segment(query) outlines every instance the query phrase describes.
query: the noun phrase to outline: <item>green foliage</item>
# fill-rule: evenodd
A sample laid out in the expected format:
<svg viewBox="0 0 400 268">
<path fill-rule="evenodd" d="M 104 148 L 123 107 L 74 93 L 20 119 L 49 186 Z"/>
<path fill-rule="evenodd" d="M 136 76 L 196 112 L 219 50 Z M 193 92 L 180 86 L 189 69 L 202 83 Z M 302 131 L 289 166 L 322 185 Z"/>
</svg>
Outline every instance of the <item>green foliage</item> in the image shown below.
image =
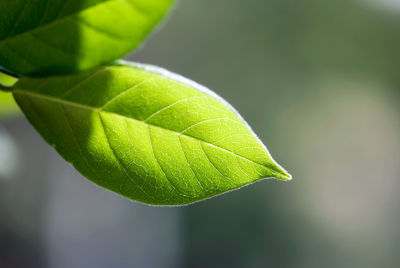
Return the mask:
<svg viewBox="0 0 400 268">
<path fill-rule="evenodd" d="M 137 46 L 160 20 L 174 0 L 72 0 L 68 1 L 62 0 L 1 0 L 0 5 L 0 65 L 16 73 L 33 75 L 38 74 L 45 75 L 57 73 L 68 73 L 83 70 L 109 62 L 124 55 Z"/>
<path fill-rule="evenodd" d="M 17 79 L 11 76 L 5 74 L 1 72 L 0 73 L 0 84 L 6 86 L 6 87 L 10 87 L 17 82 Z"/>
<path fill-rule="evenodd" d="M 11 94 L 0 91 L 0 119 L 11 117 L 20 114 L 20 110 L 16 104 Z M 0 86 L 2 85 L 7 87 L 11 86 L 18 80 L 10 76 L 4 74 L 0 72 Z"/>
<path fill-rule="evenodd" d="M 108 63 L 125 54 L 139 44 L 163 16 L 174 0 L 51 0 L 6 0 L 0 2 L 0 14 L 9 14 L 0 20 L 0 70 L 22 76 L 14 86 L 9 76 L 3 76 L 3 90 L 12 92 L 15 99 L 25 115 L 46 141 L 50 144 L 83 175 L 97 184 L 131 199 L 154 205 L 179 205 L 188 204 L 236 189 L 265 178 L 275 178 L 288 181 L 292 177 L 272 159 L 265 147 L 238 113 L 224 100 L 208 89 L 180 76 L 154 66 L 125 62 Z M 11 94 L 1 93 L 0 98 L 0 114 L 13 111 L 17 108 L 11 100 Z"/>
<path fill-rule="evenodd" d="M 11 94 L 9 93 L 5 93 L 0 91 L 0 119 L 3 119 L 11 117 L 19 114 L 20 112 L 20 110 L 16 104 Z"/>
<path fill-rule="evenodd" d="M 284 180 L 291 179 L 289 175 L 273 161 L 267 150 L 236 111 L 210 91 L 190 81 L 159 68 L 136 64 L 132 66 L 108 66 L 80 74 L 39 79 L 24 78 L 16 85 L 14 96 L 23 111 L 42 136 L 68 161 L 72 163 L 81 173 L 99 185 L 132 199 L 155 205 L 178 205 L 190 203 L 229 191 L 267 177 L 273 177 Z"/>
</svg>

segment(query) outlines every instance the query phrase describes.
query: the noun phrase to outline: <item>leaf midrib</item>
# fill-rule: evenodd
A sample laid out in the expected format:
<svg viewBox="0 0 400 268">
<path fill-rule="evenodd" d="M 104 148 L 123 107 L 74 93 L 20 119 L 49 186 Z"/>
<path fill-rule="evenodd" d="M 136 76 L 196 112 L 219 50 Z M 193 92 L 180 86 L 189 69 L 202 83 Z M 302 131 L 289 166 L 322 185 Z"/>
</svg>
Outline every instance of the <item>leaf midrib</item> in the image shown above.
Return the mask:
<svg viewBox="0 0 400 268">
<path fill-rule="evenodd" d="M 119 0 L 105 0 L 103 1 L 98 3 L 87 7 L 84 9 L 79 10 L 61 18 L 57 18 L 54 20 L 48 23 L 39 26 L 30 30 L 22 32 L 16 35 L 11 36 L 4 39 L 0 40 L 0 44 L 7 42 L 13 39 L 23 35 L 26 34 L 31 34 L 51 26 L 55 24 L 60 23 L 69 19 L 75 16 L 81 12 L 82 12 L 95 7 L 99 5 L 105 4 L 106 2 L 117 1 Z"/>
<path fill-rule="evenodd" d="M 76 107 L 82 109 L 87 110 L 98 113 L 104 113 L 121 118 L 125 120 L 135 121 L 137 123 L 144 124 L 142 125 L 150 126 L 161 129 L 164 131 L 170 132 L 176 135 L 191 138 L 216 148 L 227 152 L 241 158 L 251 162 L 264 168 L 271 171 L 274 175 L 278 174 L 285 175 L 278 171 L 259 163 L 245 157 L 237 154 L 232 151 L 228 150 L 224 148 L 198 138 L 185 134 L 171 130 L 166 128 L 133 118 L 107 111 L 102 110 L 102 107 L 98 108 L 82 104 L 69 101 L 55 97 L 45 95 L 18 89 L 13 90 L 13 94 L 17 94 L 28 95 L 32 97 L 39 98 L 65 105 Z"/>
</svg>

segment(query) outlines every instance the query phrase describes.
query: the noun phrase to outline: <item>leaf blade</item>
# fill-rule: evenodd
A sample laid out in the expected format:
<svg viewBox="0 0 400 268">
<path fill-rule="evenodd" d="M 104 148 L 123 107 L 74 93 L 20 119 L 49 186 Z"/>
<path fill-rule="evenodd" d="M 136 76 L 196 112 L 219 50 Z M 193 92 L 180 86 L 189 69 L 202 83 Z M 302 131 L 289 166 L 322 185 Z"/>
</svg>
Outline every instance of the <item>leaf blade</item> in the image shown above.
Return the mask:
<svg viewBox="0 0 400 268">
<path fill-rule="evenodd" d="M 60 73 L 70 73 L 88 69 L 121 57 L 140 44 L 162 18 L 172 4 L 173 0 L 149 0 L 145 1 L 131 0 L 78 0 L 66 1 L 56 0 L 52 1 L 38 0 L 33 2 L 14 0 L 0 2 L 0 13 L 9 15 L 0 24 L 0 65 L 16 73 L 28 75 L 38 75 Z"/>
<path fill-rule="evenodd" d="M 69 162 L 79 159 L 74 164 L 81 173 L 96 183 L 130 198 L 143 202 L 156 205 L 178 205 L 190 203 L 233 190 L 266 177 L 276 177 L 284 180 L 291 179 L 289 175 L 271 159 L 267 150 L 240 116 L 214 97 L 180 81 L 173 80 L 169 77 L 135 67 L 125 66 L 108 66 L 86 74 L 86 80 L 74 77 L 75 87 L 73 91 L 69 88 L 57 93 L 50 89 L 59 84 L 63 83 L 64 77 L 49 78 L 46 82 L 37 82 L 41 79 L 22 79 L 14 92 L 15 98 L 32 123 L 50 144 L 55 144 L 59 152 Z M 61 129 L 46 130 L 44 126 L 60 125 L 59 121 L 63 116 L 68 119 L 66 125 L 54 127 Z M 48 112 L 58 110 L 53 106 L 62 106 L 64 114 L 46 116 Z M 95 91 L 100 95 L 95 100 L 89 98 Z M 109 179 L 110 171 L 112 178 L 121 178 L 117 183 Z M 65 135 L 67 124 L 73 134 Z M 31 84 L 44 86 L 38 86 L 28 89 Z M 76 145 L 71 145 L 74 138 Z"/>
<path fill-rule="evenodd" d="M 20 115 L 21 113 L 19 108 L 15 102 L 13 98 L 11 93 L 9 92 L 4 92 L 0 90 L 0 120 Z M 17 80 L 16 78 L 12 77 L 1 72 L 1 69 L 0 71 L 0 89 L 2 85 L 3 86 L 7 88 L 7 90 L 11 91 L 11 89 L 13 85 Z"/>
</svg>

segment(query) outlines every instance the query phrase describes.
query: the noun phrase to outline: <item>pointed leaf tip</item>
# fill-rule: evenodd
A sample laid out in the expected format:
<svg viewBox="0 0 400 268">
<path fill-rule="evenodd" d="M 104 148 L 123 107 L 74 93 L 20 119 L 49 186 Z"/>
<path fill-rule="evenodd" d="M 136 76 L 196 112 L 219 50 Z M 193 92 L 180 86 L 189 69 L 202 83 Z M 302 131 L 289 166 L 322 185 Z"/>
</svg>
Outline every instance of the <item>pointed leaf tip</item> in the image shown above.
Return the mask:
<svg viewBox="0 0 400 268">
<path fill-rule="evenodd" d="M 291 176 L 272 159 L 267 149 L 236 110 L 220 97 L 208 89 L 180 76 L 159 68 L 145 65 L 122 64 L 102 67 L 88 72 L 65 76 L 56 76 L 49 78 L 22 78 L 17 84 L 13 93 L 16 100 L 30 121 L 50 145 L 54 145 L 57 151 L 79 171 L 90 180 L 101 186 L 131 199 L 153 205 L 180 205 L 189 204 L 231 191 L 265 178 L 276 178 L 280 180 L 290 180 Z"/>
</svg>

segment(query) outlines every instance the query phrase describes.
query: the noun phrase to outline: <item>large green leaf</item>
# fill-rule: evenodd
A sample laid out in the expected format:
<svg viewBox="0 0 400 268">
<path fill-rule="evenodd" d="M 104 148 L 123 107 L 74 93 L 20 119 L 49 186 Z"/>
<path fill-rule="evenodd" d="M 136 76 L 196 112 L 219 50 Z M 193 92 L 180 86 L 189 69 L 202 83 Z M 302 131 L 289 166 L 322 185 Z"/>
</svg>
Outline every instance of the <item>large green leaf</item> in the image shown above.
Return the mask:
<svg viewBox="0 0 400 268">
<path fill-rule="evenodd" d="M 82 174 L 94 182 L 102 186 L 129 198 L 154 205 L 179 205 L 193 202 L 236 189 L 264 178 L 274 177 L 283 180 L 288 180 L 292 177 L 275 163 L 264 146 L 237 112 L 226 102 L 209 90 L 189 80 L 156 67 L 138 64 L 103 67 L 78 75 L 53 77 L 47 79 L 33 78 L 23 78 L 17 83 L 14 96 L 26 116 L 41 134 L 67 161 L 72 163 Z"/>
<path fill-rule="evenodd" d="M 137 46 L 160 20 L 174 0 L 57 0 L 0 0 L 0 65 L 16 73 L 23 74 L 30 74 L 69 73 L 87 69 L 119 58 Z"/>
</svg>

